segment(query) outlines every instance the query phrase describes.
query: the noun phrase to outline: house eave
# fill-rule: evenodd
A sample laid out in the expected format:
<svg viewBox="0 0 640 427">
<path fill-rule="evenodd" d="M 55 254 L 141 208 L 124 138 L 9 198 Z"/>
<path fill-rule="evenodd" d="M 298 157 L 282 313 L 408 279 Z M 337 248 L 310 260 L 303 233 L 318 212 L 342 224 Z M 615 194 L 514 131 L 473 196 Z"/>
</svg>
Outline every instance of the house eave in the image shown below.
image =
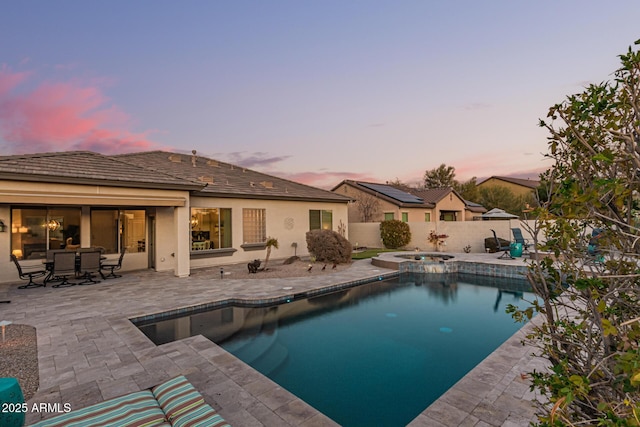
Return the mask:
<svg viewBox="0 0 640 427">
<path fill-rule="evenodd" d="M 174 184 L 151 182 L 128 181 L 118 180 L 113 180 L 94 178 L 82 178 L 70 176 L 52 176 L 32 174 L 26 174 L 4 173 L 0 173 L 0 180 L 28 182 L 41 183 L 69 184 L 84 185 L 96 185 L 127 188 L 150 189 L 178 190 L 187 191 L 201 190 L 207 185 L 189 184 Z"/>
<path fill-rule="evenodd" d="M 348 203 L 351 199 L 341 197 L 340 199 L 334 198 L 313 197 L 280 195 L 237 193 L 230 193 L 207 191 L 192 191 L 191 195 L 195 197 L 205 197 L 220 198 L 239 199 L 262 200 L 293 201 L 317 202 L 330 203 Z"/>
</svg>

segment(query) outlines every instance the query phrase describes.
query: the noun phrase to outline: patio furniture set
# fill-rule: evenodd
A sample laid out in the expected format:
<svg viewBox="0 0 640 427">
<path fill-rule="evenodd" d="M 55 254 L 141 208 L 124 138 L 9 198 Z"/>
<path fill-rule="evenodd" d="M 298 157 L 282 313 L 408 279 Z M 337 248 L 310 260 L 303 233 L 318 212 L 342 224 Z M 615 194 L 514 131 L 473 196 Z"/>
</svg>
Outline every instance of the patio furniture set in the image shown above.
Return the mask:
<svg viewBox="0 0 640 427">
<path fill-rule="evenodd" d="M 44 268 L 22 266 L 15 255 L 11 254 L 11 259 L 17 268 L 20 279 L 28 280 L 27 284 L 19 286 L 19 290 L 38 287 L 44 287 L 50 282 L 57 282 L 52 286 L 56 288 L 77 285 L 87 285 L 101 282 L 95 279 L 95 275 L 99 274 L 104 279 L 122 277 L 115 272 L 121 269 L 125 251 L 123 250 L 117 260 L 110 260 L 102 256 L 102 250 L 94 248 L 77 248 L 78 252 L 65 250 L 47 250 L 46 260 L 43 260 Z M 69 278 L 77 278 L 84 279 L 80 282 L 71 282 Z M 43 278 L 42 282 L 36 282 L 35 279 Z"/>
<path fill-rule="evenodd" d="M 485 248 L 490 252 L 504 252 L 498 259 L 513 259 L 522 256 L 523 252 L 528 252 L 528 249 L 531 245 L 528 240 L 524 238 L 520 228 L 510 228 L 513 234 L 514 240 L 513 242 L 498 238 L 495 230 L 491 229 L 494 237 L 485 239 Z"/>
</svg>

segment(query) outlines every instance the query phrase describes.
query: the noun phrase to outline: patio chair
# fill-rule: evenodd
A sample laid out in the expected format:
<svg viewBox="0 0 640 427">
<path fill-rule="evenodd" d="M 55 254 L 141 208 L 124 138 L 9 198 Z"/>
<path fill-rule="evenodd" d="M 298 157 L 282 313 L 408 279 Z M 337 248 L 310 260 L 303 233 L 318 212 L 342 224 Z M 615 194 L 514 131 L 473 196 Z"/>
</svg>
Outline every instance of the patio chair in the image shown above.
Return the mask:
<svg viewBox="0 0 640 427">
<path fill-rule="evenodd" d="M 119 257 L 116 262 L 115 260 L 110 261 L 102 262 L 100 268 L 100 273 L 103 279 L 114 278 L 118 278 L 123 276 L 121 275 L 115 274 L 115 271 L 120 270 L 122 267 L 123 258 L 126 250 L 126 248 L 123 248 Z M 109 271 L 109 273 L 105 276 L 102 272 L 102 270 Z"/>
<path fill-rule="evenodd" d="M 53 279 L 51 280 L 58 280 L 61 282 L 52 286 L 56 288 L 75 285 L 76 284 L 68 281 L 68 277 L 76 274 L 76 256 L 74 252 L 64 251 L 66 252 L 57 252 L 53 253 L 53 262 L 51 275 Z"/>
<path fill-rule="evenodd" d="M 501 251 L 505 251 L 503 253 L 498 259 L 514 259 L 516 258 L 512 257 L 510 251 L 511 247 L 508 245 L 504 246 L 501 242 L 499 238 L 497 236 L 495 230 L 491 229 L 492 232 L 494 237 L 497 249 L 497 252 Z"/>
<path fill-rule="evenodd" d="M 515 243 L 519 243 L 523 245 L 522 246 L 525 252 L 528 252 L 528 249 L 531 244 L 528 239 L 525 239 L 520 228 L 511 228 L 513 235 Z"/>
<path fill-rule="evenodd" d="M 23 269 L 15 255 L 11 254 L 10 256 L 12 260 L 16 266 L 20 279 L 29 280 L 27 284 L 19 286 L 18 289 L 25 289 L 29 288 L 42 287 L 46 286 L 45 282 L 41 283 L 37 283 L 32 279 L 43 277 L 47 274 L 47 271 L 42 269 Z"/>
<path fill-rule="evenodd" d="M 94 280 L 94 273 L 101 273 L 100 269 L 101 269 L 100 261 L 101 255 L 101 251 L 93 249 L 95 250 L 85 250 L 81 251 L 79 255 L 80 259 L 80 272 L 85 280 L 77 284 L 86 285 L 100 283 L 100 280 Z"/>
</svg>

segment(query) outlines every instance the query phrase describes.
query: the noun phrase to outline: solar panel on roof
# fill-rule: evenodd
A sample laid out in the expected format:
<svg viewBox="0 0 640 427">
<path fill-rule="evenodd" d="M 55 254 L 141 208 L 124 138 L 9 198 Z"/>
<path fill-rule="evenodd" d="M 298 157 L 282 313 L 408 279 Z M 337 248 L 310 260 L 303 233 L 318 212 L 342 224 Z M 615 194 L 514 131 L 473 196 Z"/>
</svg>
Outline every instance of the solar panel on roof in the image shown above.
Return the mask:
<svg viewBox="0 0 640 427">
<path fill-rule="evenodd" d="M 403 203 L 408 203 L 423 204 L 424 200 L 421 198 L 393 187 L 386 185 L 380 184 L 362 183 L 358 183 L 362 186 L 399 201 Z"/>
</svg>

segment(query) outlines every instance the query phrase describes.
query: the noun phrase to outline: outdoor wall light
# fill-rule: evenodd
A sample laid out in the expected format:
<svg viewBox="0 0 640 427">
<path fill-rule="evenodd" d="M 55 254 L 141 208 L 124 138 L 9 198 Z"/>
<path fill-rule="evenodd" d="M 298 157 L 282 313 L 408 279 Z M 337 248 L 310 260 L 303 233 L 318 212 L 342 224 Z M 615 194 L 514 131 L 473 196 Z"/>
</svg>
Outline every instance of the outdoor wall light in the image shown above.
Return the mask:
<svg viewBox="0 0 640 427">
<path fill-rule="evenodd" d="M 2 220 L 0 220 L 0 232 L 5 232 L 7 227 L 6 226 Z"/>
</svg>

